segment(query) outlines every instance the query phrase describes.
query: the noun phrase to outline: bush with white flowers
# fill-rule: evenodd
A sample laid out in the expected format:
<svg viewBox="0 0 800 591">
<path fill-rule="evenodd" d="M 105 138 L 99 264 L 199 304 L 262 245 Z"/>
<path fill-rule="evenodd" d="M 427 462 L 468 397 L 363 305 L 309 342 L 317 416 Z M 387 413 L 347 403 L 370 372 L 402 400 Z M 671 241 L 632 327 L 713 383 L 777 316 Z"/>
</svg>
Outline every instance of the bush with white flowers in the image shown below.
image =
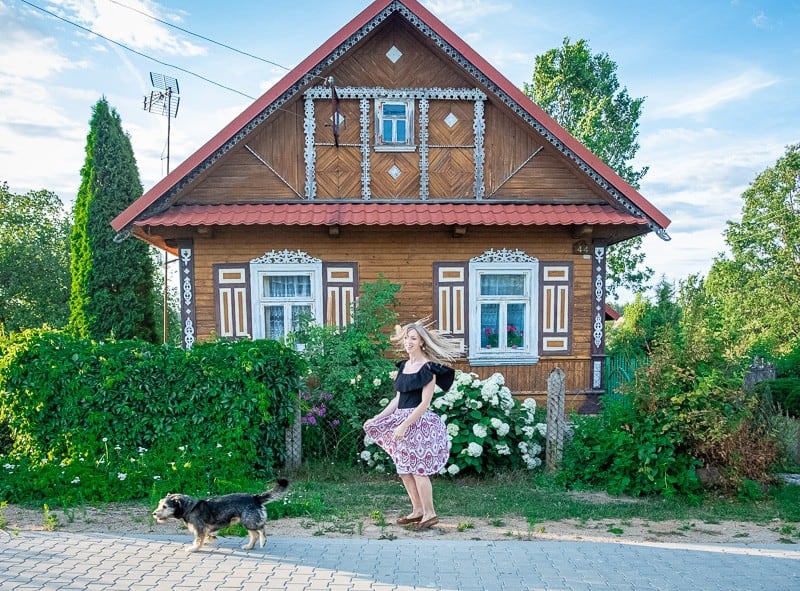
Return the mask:
<svg viewBox="0 0 800 591">
<path fill-rule="evenodd" d="M 544 424 L 537 423 L 535 399 L 529 398 L 521 403 L 512 396 L 501 374 L 497 373 L 482 381 L 476 374 L 457 371 L 455 380 L 450 390 L 444 393 L 437 389 L 431 408 L 442 417 L 446 424 L 451 446 L 449 461 L 440 473 L 452 476 L 462 473 L 476 473 L 484 475 L 503 469 L 524 468 L 532 470 L 542 465 L 541 458 L 544 442 Z M 386 453 L 367 436 L 359 459 L 368 469 L 381 472 L 394 472 L 393 463 Z"/>
</svg>

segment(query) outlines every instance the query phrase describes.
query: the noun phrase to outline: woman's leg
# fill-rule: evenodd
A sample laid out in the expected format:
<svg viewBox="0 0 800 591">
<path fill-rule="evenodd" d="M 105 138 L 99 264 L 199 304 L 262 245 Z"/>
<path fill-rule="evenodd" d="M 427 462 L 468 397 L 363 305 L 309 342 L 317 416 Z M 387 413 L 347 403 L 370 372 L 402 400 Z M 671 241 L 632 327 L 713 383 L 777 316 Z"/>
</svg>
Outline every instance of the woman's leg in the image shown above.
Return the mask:
<svg viewBox="0 0 800 591">
<path fill-rule="evenodd" d="M 413 475 L 415 486 L 421 505 L 423 517 L 423 522 L 428 520 L 436 516 L 434 508 L 431 482 L 429 476 Z"/>
<path fill-rule="evenodd" d="M 406 517 L 415 517 L 423 515 L 424 510 L 423 505 L 414 475 L 410 474 L 399 474 L 411 502 L 412 506 L 412 512 Z"/>
</svg>

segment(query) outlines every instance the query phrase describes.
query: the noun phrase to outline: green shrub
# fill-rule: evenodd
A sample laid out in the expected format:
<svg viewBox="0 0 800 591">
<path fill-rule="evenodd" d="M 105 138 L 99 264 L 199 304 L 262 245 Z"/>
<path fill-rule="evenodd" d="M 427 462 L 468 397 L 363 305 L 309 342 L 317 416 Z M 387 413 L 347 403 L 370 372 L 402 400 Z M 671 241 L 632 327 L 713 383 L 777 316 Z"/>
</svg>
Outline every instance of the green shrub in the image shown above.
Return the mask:
<svg viewBox="0 0 800 591">
<path fill-rule="evenodd" d="M 776 379 L 760 382 L 754 387 L 754 391 L 763 397 L 768 395 L 773 403 L 790 416 L 800 419 L 800 377 L 781 377 Z"/>
<path fill-rule="evenodd" d="M 394 309 L 399 286 L 382 279 L 374 283 L 361 284 L 358 306 L 353 310 L 353 322 L 345 327 L 320 326 L 308 318 L 302 319 L 298 331 L 291 336 L 290 343 L 302 343 L 302 354 L 309 368 L 304 391 L 301 395 L 301 414 L 304 458 L 354 462 L 363 436 L 362 422 L 379 411 L 379 400 L 394 395 L 390 373 L 396 368 L 390 358 L 391 344 L 387 330 L 393 327 L 397 319 Z"/>
<path fill-rule="evenodd" d="M 679 494 L 694 495 L 701 489 L 694 469 L 700 464 L 689 453 L 685 443 L 666 412 L 641 413 L 630 396 L 605 396 L 602 411 L 598 416 L 573 416 L 573 437 L 565 447 L 562 466 L 558 479 L 570 488 L 600 487 L 615 495 L 624 494 L 635 496 L 656 494 L 665 495 Z"/>
<path fill-rule="evenodd" d="M 156 491 L 178 490 L 205 494 L 218 490 L 222 483 L 269 479 L 285 459 L 285 429 L 290 425 L 304 369 L 303 359 L 276 341 L 200 342 L 190 351 L 138 341 L 97 342 L 76 338 L 61 332 L 44 330 L 19 332 L 3 342 L 0 363 L 0 423 L 8 434 L 0 456 L 4 477 L 0 483 L 0 498 L 15 501 L 54 497 L 64 502 L 142 498 Z"/>
</svg>

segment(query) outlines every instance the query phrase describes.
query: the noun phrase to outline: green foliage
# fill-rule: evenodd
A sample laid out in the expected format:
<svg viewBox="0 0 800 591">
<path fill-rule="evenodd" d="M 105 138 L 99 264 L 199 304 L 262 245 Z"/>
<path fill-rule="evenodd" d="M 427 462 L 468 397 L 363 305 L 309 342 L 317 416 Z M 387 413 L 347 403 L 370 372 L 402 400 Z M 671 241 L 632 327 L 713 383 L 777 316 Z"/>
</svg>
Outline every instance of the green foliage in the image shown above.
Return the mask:
<svg viewBox="0 0 800 591">
<path fill-rule="evenodd" d="M 800 340 L 800 212 L 797 205 L 797 198 L 800 191 L 800 143 L 788 147 L 785 154 L 759 175 L 742 195 L 743 203 L 740 222 L 729 221 L 724 237 L 732 255 L 721 255 L 714 261 L 706 282 L 707 291 L 719 301 L 724 311 L 723 318 L 726 331 L 737 336 L 736 343 L 743 354 L 756 350 L 766 357 L 778 357 L 796 349 Z"/>
<path fill-rule="evenodd" d="M 565 450 L 560 477 L 567 487 L 602 487 L 611 494 L 646 495 L 696 495 L 701 487 L 693 469 L 700 464 L 691 457 L 679 431 L 671 428 L 669 414 L 665 411 L 649 414 L 641 412 L 628 396 L 606 396 L 603 400 L 603 412 L 597 416 L 577 416 L 573 418 L 574 436 Z"/>
<path fill-rule="evenodd" d="M 154 308 L 153 263 L 149 253 L 149 246 L 142 241 L 131 238 L 116 244 L 110 222 L 143 193 L 129 137 L 123 131 L 119 115 L 104 98 L 95 103 L 87 138 L 86 159 L 81 171 L 82 180 L 74 208 L 74 224 L 71 239 L 71 259 L 70 329 L 78 336 L 95 339 L 110 338 L 128 339 L 136 338 L 156 343 Z"/>
<path fill-rule="evenodd" d="M 754 391 L 761 396 L 769 396 L 771 402 L 777 405 L 780 410 L 786 412 L 790 417 L 800 418 L 800 378 L 796 377 L 784 377 L 765 381 L 756 384 Z"/>
<path fill-rule="evenodd" d="M 647 171 L 647 167 L 637 170 L 630 165 L 638 150 L 638 121 L 641 115 L 644 98 L 631 98 L 625 88 L 621 86 L 616 75 L 617 65 L 606 53 L 592 54 L 587 42 L 582 39 L 572 44 L 567 36 L 559 48 L 552 49 L 536 58 L 532 84 L 525 84 L 523 90 L 556 121 L 632 186 L 638 188 L 640 180 Z M 619 287 L 639 288 L 652 277 L 653 271 L 644 265 L 644 254 L 641 250 L 641 236 L 610 246 L 607 261 L 608 292 L 613 295 Z"/>
<path fill-rule="evenodd" d="M 492 475 L 507 469 L 524 468 L 532 470 L 540 466 L 546 426 L 537 419 L 535 399 L 529 398 L 522 403 L 513 398 L 501 374 L 496 374 L 485 380 L 480 380 L 476 374 L 457 371 L 455 382 L 448 392 L 443 393 L 437 388 L 440 396 L 433 398 L 432 407 L 446 422 L 451 445 L 449 463 L 441 472 L 449 475 L 466 474 Z M 393 470 L 392 461 L 378 445 L 365 436 L 364 441 L 365 448 L 359 456 L 361 462 L 370 470 L 381 472 Z"/>
<path fill-rule="evenodd" d="M 39 327 L 45 324 L 59 328 L 66 324 L 69 312 L 68 302 L 70 285 L 69 268 L 70 255 L 69 246 L 70 220 L 63 210 L 62 204 L 58 196 L 48 191 L 31 191 L 23 195 L 11 194 L 7 183 L 1 182 L 0 187 L 0 329 L 10 332 Z"/>
<path fill-rule="evenodd" d="M 748 364 L 747 358 L 737 354 L 736 335 L 728 330 L 723 303 L 706 290 L 699 278 L 691 276 L 680 284 L 676 302 L 669 286 L 662 282 L 656 305 L 639 298 L 624 310 L 624 322 L 609 333 L 609 351 L 611 355 L 629 356 L 641 361 L 631 381 L 621 387 L 622 397 L 607 395 L 602 415 L 596 419 L 586 419 L 579 422 L 563 478 L 571 485 L 587 484 L 605 486 L 611 492 L 635 494 L 695 493 L 699 489 L 694 468 L 703 468 L 704 485 L 720 487 L 729 494 L 748 490 L 747 480 L 766 484 L 781 455 L 772 411 L 761 402 L 758 394 L 743 391 L 743 374 Z"/>
<path fill-rule="evenodd" d="M 12 501 L 54 497 L 64 502 L 144 498 L 155 488 L 162 493 L 170 489 L 209 494 L 232 482 L 250 481 L 254 475 L 268 478 L 283 461 L 286 428 L 291 424 L 294 405 L 305 366 L 297 354 L 274 341 L 199 343 L 190 351 L 133 341 L 90 342 L 58 331 L 28 331 L 17 333 L 0 344 L 0 393 L 0 422 L 8 433 L 0 458 L 6 473 L 0 483 L 0 497 Z"/>
<path fill-rule="evenodd" d="M 308 377 L 305 390 L 301 396 L 301 419 L 303 427 L 303 455 L 307 459 L 322 458 L 354 461 L 363 434 L 362 423 L 378 411 L 379 399 L 394 395 L 390 373 L 396 368 L 388 356 L 392 345 L 384 327 L 395 325 L 397 317 L 394 308 L 399 287 L 381 278 L 377 282 L 361 284 L 358 305 L 353 312 L 353 323 L 341 328 L 315 324 L 311 318 L 303 318 L 298 329 L 289 339 L 291 343 L 299 344 L 308 367 Z"/>
<path fill-rule="evenodd" d="M 620 356 L 626 359 L 643 359 L 651 353 L 661 335 L 675 330 L 681 316 L 681 309 L 674 300 L 674 287 L 663 279 L 655 289 L 655 301 L 651 302 L 640 293 L 635 296 L 634 302 L 624 306 L 622 313 L 622 322 L 613 324 L 606 333 L 606 351 L 609 356 Z"/>
</svg>

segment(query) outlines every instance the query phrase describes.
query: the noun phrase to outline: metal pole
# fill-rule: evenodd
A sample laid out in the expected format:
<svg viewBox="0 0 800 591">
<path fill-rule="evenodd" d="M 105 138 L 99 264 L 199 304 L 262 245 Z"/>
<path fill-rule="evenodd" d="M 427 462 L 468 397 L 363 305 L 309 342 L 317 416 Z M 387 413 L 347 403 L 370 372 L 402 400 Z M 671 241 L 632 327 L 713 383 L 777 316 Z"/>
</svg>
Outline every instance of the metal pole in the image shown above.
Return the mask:
<svg viewBox="0 0 800 591">
<path fill-rule="evenodd" d="M 163 341 L 166 345 L 168 341 L 168 319 L 169 317 L 168 310 L 168 252 L 165 248 L 164 261 L 164 283 L 163 306 Z M 171 117 L 171 87 L 166 88 L 168 129 L 167 136 L 166 172 L 169 176 L 170 168 L 170 139 Z"/>
</svg>

